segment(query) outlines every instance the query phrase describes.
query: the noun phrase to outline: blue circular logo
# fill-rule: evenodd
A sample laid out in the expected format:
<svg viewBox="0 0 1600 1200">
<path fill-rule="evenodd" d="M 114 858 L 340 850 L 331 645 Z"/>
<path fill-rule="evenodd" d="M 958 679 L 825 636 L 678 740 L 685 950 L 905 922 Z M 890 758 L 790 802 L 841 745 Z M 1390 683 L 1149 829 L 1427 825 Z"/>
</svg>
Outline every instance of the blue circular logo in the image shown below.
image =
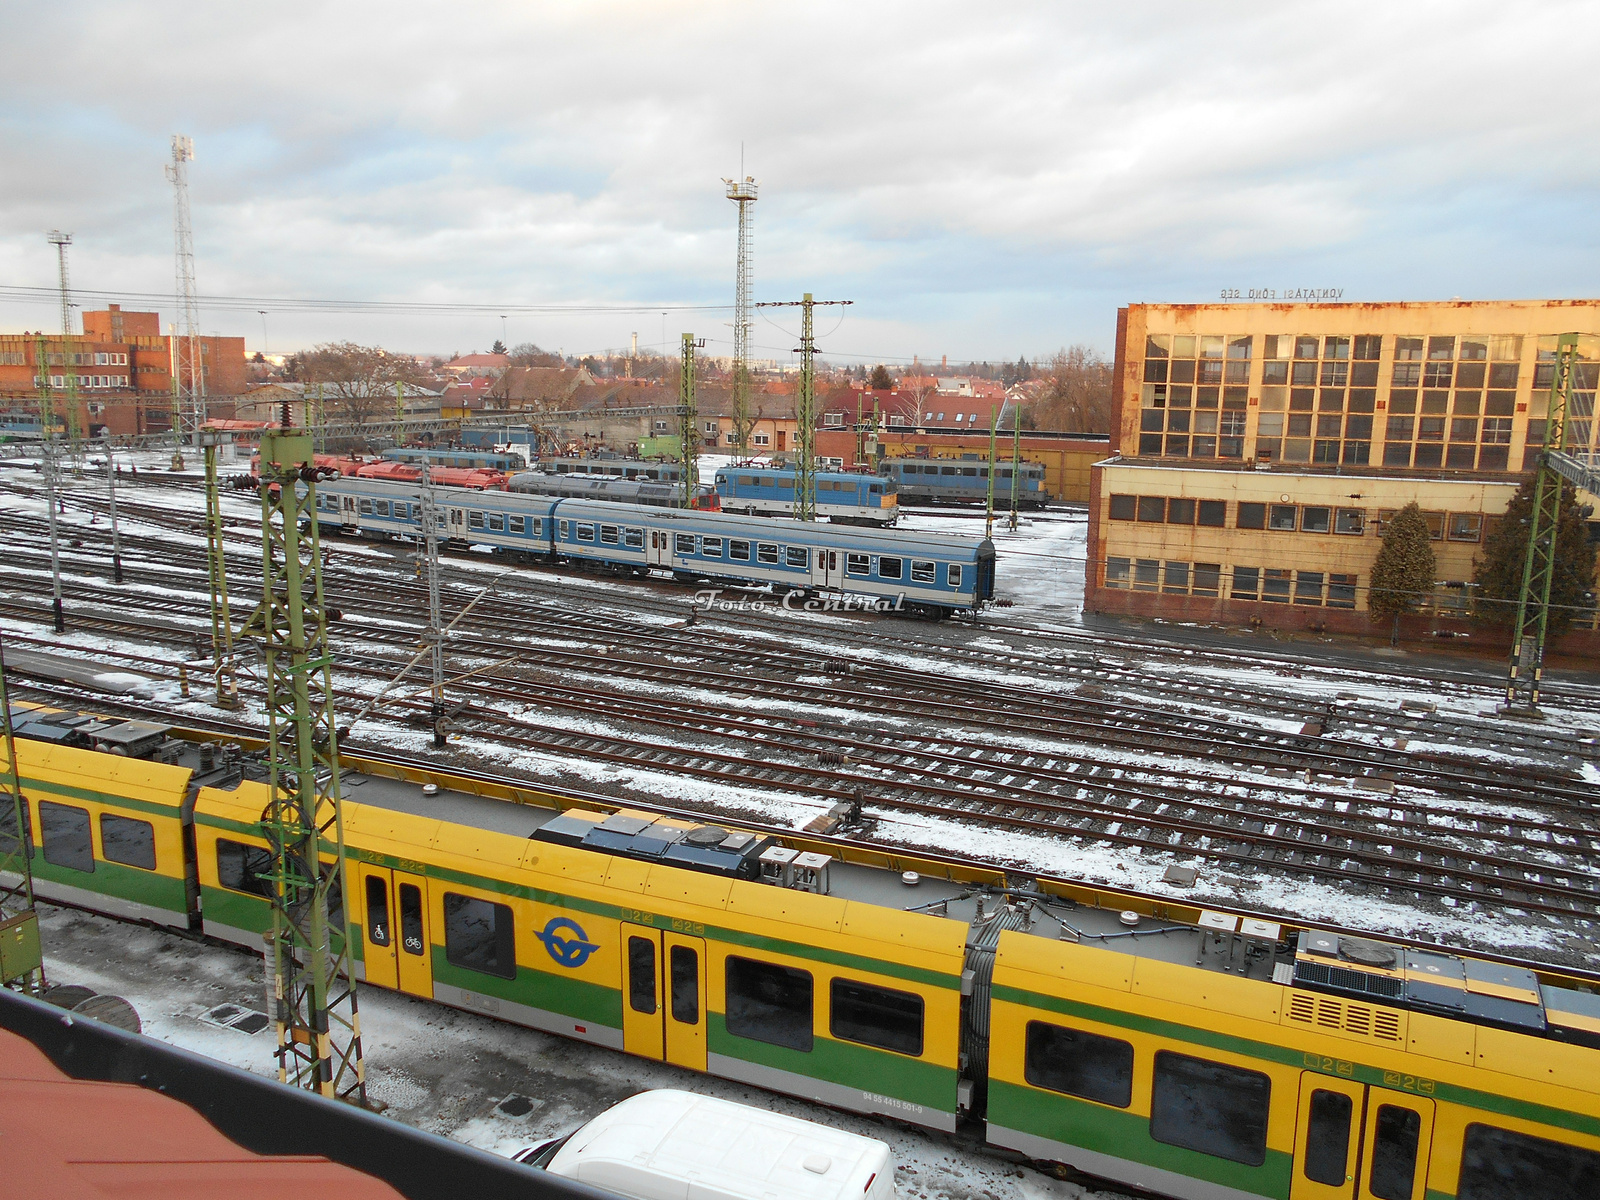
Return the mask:
<svg viewBox="0 0 1600 1200">
<path fill-rule="evenodd" d="M 585 931 L 576 923 L 568 918 L 558 917 L 551 919 L 537 936 L 553 959 L 561 966 L 569 968 L 581 967 L 599 947 L 588 940 Z"/>
</svg>

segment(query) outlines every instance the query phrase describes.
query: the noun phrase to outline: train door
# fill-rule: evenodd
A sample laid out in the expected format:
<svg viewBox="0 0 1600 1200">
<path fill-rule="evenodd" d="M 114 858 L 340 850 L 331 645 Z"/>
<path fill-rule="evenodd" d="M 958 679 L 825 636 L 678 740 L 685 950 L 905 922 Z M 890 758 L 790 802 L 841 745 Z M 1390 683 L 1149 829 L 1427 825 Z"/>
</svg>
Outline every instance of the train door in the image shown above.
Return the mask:
<svg viewBox="0 0 1600 1200">
<path fill-rule="evenodd" d="M 1290 1200 L 1424 1200 L 1435 1106 L 1430 1099 L 1329 1075 L 1307 1072 L 1302 1074 Z"/>
<path fill-rule="evenodd" d="M 340 518 L 342 526 L 351 527 L 359 527 L 358 501 L 355 495 L 345 494 L 340 497 Z"/>
<path fill-rule="evenodd" d="M 705 971 L 704 940 L 626 923 L 621 926 L 623 940 L 624 1048 L 627 1052 L 704 1072 L 707 1065 L 706 1016 L 704 998 Z"/>
<path fill-rule="evenodd" d="M 366 978 L 370 983 L 427 998 L 433 995 L 425 879 L 411 873 L 364 864 L 360 865 L 360 885 L 364 911 L 363 943 Z"/>
<path fill-rule="evenodd" d="M 467 539 L 466 513 L 464 509 L 451 507 L 448 512 L 447 534 L 449 538 L 463 541 Z"/>
<path fill-rule="evenodd" d="M 840 570 L 839 551 L 820 548 L 814 552 L 812 572 L 812 582 L 814 586 L 829 588 L 838 586 L 840 582 Z"/>
<path fill-rule="evenodd" d="M 650 566 L 671 567 L 671 554 L 670 535 L 666 531 L 652 529 L 649 534 L 649 548 L 647 561 Z"/>
</svg>

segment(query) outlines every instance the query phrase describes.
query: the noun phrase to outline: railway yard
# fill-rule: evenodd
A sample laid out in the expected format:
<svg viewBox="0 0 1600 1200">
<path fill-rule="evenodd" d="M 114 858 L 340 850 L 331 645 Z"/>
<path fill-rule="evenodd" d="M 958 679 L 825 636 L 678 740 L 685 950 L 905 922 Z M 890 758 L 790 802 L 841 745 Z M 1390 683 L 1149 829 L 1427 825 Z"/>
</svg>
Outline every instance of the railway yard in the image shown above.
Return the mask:
<svg viewBox="0 0 1600 1200">
<path fill-rule="evenodd" d="M 550 566 L 511 567 L 473 551 L 446 552 L 441 573 L 450 744 L 434 748 L 426 668 L 410 670 L 429 616 L 412 546 L 323 536 L 333 675 L 344 746 L 373 762 L 446 766 L 462 778 L 519 780 L 583 802 L 770 829 L 1060 880 L 1375 936 L 1414 947 L 1465 949 L 1512 966 L 1547 964 L 1598 981 L 1595 786 L 1600 780 L 1600 682 L 1553 672 L 1538 724 L 1499 717 L 1500 673 L 1479 660 L 1281 645 L 1263 637 L 1174 628 L 1169 636 L 1081 619 L 1084 513 L 1052 509 L 995 531 L 998 604 L 978 616 L 930 624 L 870 613 L 809 611 L 759 591 L 706 589 L 661 578 L 619 581 Z M 111 582 L 111 536 L 104 476 L 64 481 L 57 520 L 66 634 L 51 632 L 50 547 L 41 479 L 27 468 L 0 471 L 0 613 L 12 696 L 248 738 L 261 735 L 263 691 L 253 659 L 241 657 L 237 710 L 213 703 L 203 493 L 196 478 L 143 465 L 117 485 L 123 583 Z M 565 1129 L 642 1086 L 687 1086 L 741 1100 L 753 1090 L 375 989 L 364 991 L 373 1095 L 401 1119 L 501 1153 Z M 260 1006 L 260 960 L 153 927 L 130 931 L 102 915 L 46 908 L 47 959 L 60 977 L 128 995 L 145 1016 L 147 1031 L 257 1071 L 271 1065 L 265 1041 L 211 1021 L 217 1005 Z M 1097 1194 L 905 1128 L 835 1112 L 828 1121 L 892 1141 L 901 1196 L 918 1200 L 1039 1200 Z M 262 543 L 254 493 L 223 494 L 234 623 L 258 602 Z M 982 525 L 971 511 L 910 509 L 901 527 L 973 535 Z M 767 1095 L 759 1103 L 805 1115 L 803 1102 Z"/>
</svg>

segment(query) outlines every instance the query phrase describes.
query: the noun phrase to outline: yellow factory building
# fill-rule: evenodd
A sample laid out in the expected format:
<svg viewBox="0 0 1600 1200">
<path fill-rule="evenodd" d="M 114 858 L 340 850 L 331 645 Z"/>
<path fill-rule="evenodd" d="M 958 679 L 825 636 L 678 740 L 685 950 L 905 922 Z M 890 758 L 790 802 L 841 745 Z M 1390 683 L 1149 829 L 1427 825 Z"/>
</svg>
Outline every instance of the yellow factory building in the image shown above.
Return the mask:
<svg viewBox="0 0 1600 1200">
<path fill-rule="evenodd" d="M 1118 312 L 1114 390 L 1118 416 L 1112 457 L 1094 466 L 1090 500 L 1085 610 L 1271 627 L 1367 631 L 1367 591 L 1386 519 L 1412 500 L 1424 511 L 1434 540 L 1439 586 L 1425 619 L 1446 629 L 1469 607 L 1474 558 L 1541 449 L 1557 335 L 1580 332 L 1580 364 L 1568 428 L 1568 446 L 1593 451 L 1595 378 L 1600 372 L 1600 301 L 1449 302 L 1444 303 L 1131 305 Z"/>
</svg>

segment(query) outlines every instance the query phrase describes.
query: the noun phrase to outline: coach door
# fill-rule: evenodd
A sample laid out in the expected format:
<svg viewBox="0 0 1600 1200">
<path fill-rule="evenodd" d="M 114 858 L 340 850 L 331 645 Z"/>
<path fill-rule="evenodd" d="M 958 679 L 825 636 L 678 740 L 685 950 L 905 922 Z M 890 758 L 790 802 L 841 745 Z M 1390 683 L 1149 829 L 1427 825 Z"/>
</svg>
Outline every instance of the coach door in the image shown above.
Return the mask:
<svg viewBox="0 0 1600 1200">
<path fill-rule="evenodd" d="M 359 868 L 364 917 L 363 944 L 366 981 L 375 985 L 392 988 L 418 996 L 433 997 L 425 881 L 421 876 L 362 863 Z"/>
<path fill-rule="evenodd" d="M 840 552 L 836 550 L 819 549 L 814 552 L 812 572 L 812 582 L 814 586 L 825 587 L 834 587 L 840 583 Z"/>
<path fill-rule="evenodd" d="M 1434 1119 L 1434 1101 L 1411 1094 L 1308 1071 L 1301 1076 L 1291 1200 L 1424 1200 Z"/>
<path fill-rule="evenodd" d="M 449 508 L 448 515 L 447 536 L 452 539 L 465 541 L 467 537 L 466 514 L 464 509 L 458 508 Z"/>
<path fill-rule="evenodd" d="M 671 555 L 670 534 L 663 530 L 651 529 L 649 535 L 648 565 L 671 567 Z"/>
<path fill-rule="evenodd" d="M 707 1066 L 704 940 L 637 925 L 623 924 L 624 1049 L 628 1052 L 704 1072 Z"/>
<path fill-rule="evenodd" d="M 359 526 L 358 499 L 353 495 L 345 494 L 340 497 L 340 518 L 342 526 L 353 527 Z"/>
</svg>

